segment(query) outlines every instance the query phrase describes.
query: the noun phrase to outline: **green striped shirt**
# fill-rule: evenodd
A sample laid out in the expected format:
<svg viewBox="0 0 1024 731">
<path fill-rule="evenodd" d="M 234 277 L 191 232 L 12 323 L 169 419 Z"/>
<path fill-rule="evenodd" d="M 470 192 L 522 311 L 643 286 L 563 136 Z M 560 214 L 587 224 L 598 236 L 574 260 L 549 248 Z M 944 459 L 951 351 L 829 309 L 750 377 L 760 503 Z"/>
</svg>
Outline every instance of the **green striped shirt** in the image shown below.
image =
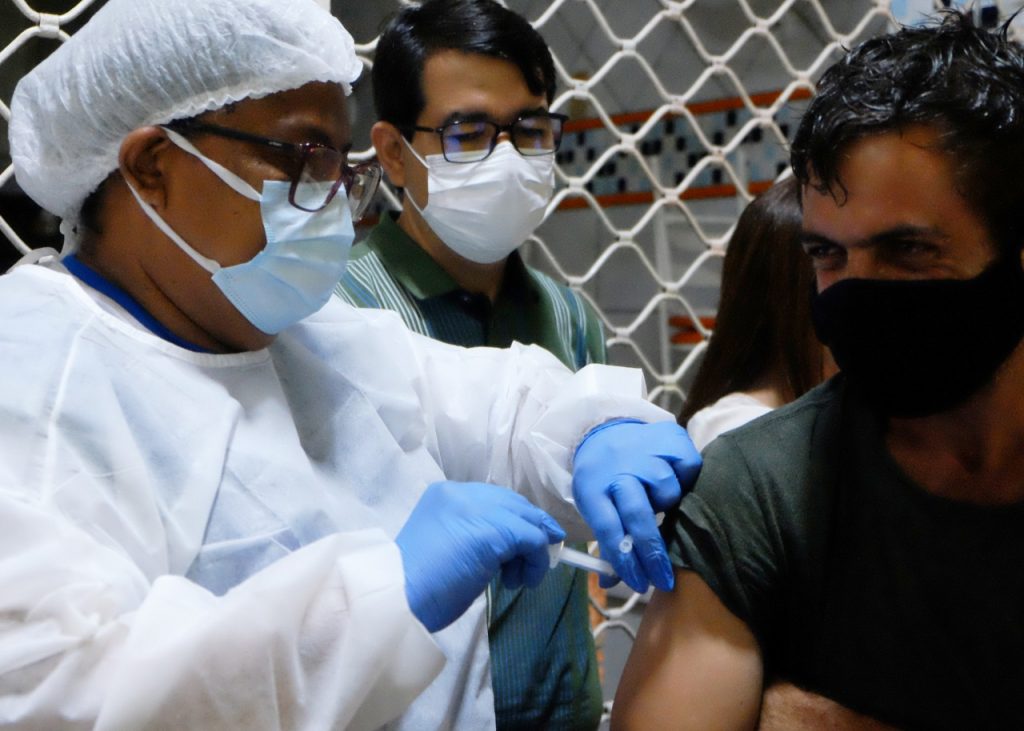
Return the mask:
<svg viewBox="0 0 1024 731">
<path fill-rule="evenodd" d="M 525 265 L 517 252 L 507 262 L 502 289 L 493 305 L 486 296 L 466 292 L 398 226 L 391 214 L 386 214 L 365 240 L 354 247 L 346 273 L 335 293 L 355 306 L 397 311 L 410 329 L 442 341 L 465 346 L 508 347 L 514 341 L 543 346 L 573 369 L 606 359 L 604 335 L 599 318 L 579 294 Z M 597 728 L 603 706 L 589 619 L 586 575 L 569 567 L 557 566 L 536 589 L 508 590 L 496 579 L 489 588 L 488 628 L 497 729 L 591 730 Z"/>
</svg>

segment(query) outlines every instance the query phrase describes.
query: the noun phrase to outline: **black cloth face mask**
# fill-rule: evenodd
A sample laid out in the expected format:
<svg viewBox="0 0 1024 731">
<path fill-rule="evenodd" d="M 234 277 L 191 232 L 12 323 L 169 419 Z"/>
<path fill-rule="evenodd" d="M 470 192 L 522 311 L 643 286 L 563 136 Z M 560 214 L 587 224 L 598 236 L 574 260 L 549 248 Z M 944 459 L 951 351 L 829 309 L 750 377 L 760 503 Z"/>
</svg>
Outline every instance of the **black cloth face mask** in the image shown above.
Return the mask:
<svg viewBox="0 0 1024 731">
<path fill-rule="evenodd" d="M 984 272 L 970 280 L 885 280 L 849 279 L 837 282 L 812 298 L 813 323 L 819 339 L 828 347 L 850 386 L 875 409 L 887 416 L 915 417 L 939 413 L 958 406 L 985 385 L 1024 337 L 1024 271 L 1018 256 L 1000 256 Z"/>
</svg>

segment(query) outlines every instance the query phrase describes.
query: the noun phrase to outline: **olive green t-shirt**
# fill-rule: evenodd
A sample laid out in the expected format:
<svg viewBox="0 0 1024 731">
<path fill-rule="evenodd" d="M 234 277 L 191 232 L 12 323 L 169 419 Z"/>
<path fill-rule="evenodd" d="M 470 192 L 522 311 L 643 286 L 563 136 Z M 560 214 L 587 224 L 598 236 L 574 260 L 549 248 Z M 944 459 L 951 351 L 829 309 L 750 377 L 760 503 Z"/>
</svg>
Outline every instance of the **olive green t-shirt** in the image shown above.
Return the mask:
<svg viewBox="0 0 1024 731">
<path fill-rule="evenodd" d="M 676 565 L 697 571 L 724 603 L 755 634 L 763 654 L 766 680 L 784 679 L 831 698 L 852 709 L 904 728 L 1024 728 L 1024 505 L 982 506 L 935 497 L 907 479 L 884 446 L 884 422 L 845 391 L 839 376 L 792 403 L 714 441 L 705 451 L 702 475 L 666 532 Z"/>
</svg>

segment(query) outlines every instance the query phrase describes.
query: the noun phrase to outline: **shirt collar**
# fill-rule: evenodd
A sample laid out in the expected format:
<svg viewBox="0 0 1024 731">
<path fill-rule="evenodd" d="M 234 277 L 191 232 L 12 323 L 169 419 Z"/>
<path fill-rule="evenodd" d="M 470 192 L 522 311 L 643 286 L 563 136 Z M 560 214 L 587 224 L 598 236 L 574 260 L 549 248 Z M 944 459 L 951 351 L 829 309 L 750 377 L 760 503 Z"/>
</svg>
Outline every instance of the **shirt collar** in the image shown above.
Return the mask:
<svg viewBox="0 0 1024 731">
<path fill-rule="evenodd" d="M 181 338 L 160 322 L 141 306 L 142 305 L 124 290 L 72 254 L 63 258 L 61 262 L 68 271 L 83 283 L 103 294 L 118 304 L 142 325 L 159 337 L 178 346 L 194 352 L 207 353 L 211 351 Z"/>
<path fill-rule="evenodd" d="M 423 300 L 434 298 L 462 290 L 456 281 L 421 247 L 398 225 L 394 211 L 384 214 L 365 241 L 366 245 L 378 255 L 391 275 L 417 298 Z M 508 258 L 499 299 L 507 298 L 517 303 L 528 304 L 537 302 L 540 294 L 518 251 L 514 251 Z"/>
</svg>

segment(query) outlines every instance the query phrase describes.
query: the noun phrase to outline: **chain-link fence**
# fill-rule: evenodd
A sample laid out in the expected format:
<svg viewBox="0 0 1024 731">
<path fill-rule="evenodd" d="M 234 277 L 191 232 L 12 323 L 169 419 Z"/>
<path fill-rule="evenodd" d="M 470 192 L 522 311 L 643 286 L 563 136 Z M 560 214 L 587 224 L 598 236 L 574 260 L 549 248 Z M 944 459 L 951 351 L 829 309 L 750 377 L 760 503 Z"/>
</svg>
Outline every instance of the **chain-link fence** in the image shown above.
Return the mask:
<svg viewBox="0 0 1024 731">
<path fill-rule="evenodd" d="M 789 141 L 818 75 L 847 47 L 898 22 L 916 22 L 922 14 L 951 3 L 945 0 L 518 0 L 504 3 L 529 18 L 549 42 L 555 58 L 560 88 L 552 108 L 572 117 L 558 159 L 559 187 L 546 220 L 524 249 L 528 261 L 581 291 L 605 321 L 611 362 L 643 368 L 654 400 L 672 411 L 679 410 L 714 322 L 721 257 L 736 217 L 746 202 L 786 170 Z M 31 204 L 16 188 L 6 140 L 10 96 L 18 79 L 85 21 L 104 0 L 0 0 L 0 233 L 12 246 L 0 246 L 10 263 L 18 252 L 42 245 L 59 246 L 57 221 Z M 621 596 L 600 607 L 595 632 L 603 646 L 608 697 L 636 626 L 638 596 Z M 332 9 L 356 38 L 359 52 L 369 67 L 381 22 L 402 4 L 397 1 L 333 0 Z M 357 158 L 370 156 L 368 129 L 374 119 L 367 75 L 351 98 Z M 994 26 L 1024 2 L 974 2 L 978 22 Z M 377 205 L 378 213 L 398 205 L 393 192 L 385 191 Z"/>
</svg>

